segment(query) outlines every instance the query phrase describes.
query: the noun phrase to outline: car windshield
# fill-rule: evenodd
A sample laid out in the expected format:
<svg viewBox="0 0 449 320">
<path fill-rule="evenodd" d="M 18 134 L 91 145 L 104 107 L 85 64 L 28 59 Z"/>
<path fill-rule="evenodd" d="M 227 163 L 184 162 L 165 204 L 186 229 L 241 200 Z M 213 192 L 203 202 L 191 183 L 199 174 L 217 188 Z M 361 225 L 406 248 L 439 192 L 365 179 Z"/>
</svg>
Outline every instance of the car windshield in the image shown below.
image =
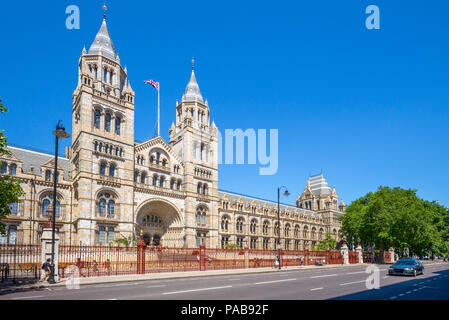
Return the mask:
<svg viewBox="0 0 449 320">
<path fill-rule="evenodd" d="M 411 266 L 415 264 L 415 261 L 411 260 L 406 260 L 402 261 L 398 261 L 395 265 L 411 265 Z"/>
</svg>

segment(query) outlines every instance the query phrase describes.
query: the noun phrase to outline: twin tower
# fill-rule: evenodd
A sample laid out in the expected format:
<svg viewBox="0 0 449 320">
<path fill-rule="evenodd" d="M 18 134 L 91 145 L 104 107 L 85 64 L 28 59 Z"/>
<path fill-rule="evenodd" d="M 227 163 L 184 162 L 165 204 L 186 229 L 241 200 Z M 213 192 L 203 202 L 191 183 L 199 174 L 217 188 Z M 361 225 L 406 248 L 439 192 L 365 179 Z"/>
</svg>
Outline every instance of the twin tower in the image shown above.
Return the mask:
<svg viewBox="0 0 449 320">
<path fill-rule="evenodd" d="M 218 151 L 217 128 L 214 123 L 210 124 L 210 112 L 207 100 L 203 99 L 193 70 L 181 101 L 176 107 L 176 121 L 169 130 L 169 144 L 159 137 L 140 143 L 135 143 L 134 130 L 135 93 L 128 79 L 128 69 L 123 68 L 111 38 L 104 18 L 100 29 L 88 51 L 84 48 L 79 61 L 78 84 L 73 94 L 72 119 L 72 146 L 69 153 L 71 161 L 71 177 L 73 185 L 73 214 L 78 243 L 95 244 L 122 237 L 133 237 L 140 234 L 149 242 L 173 247 L 192 246 L 201 241 L 206 245 L 216 247 L 218 243 Z"/>
</svg>

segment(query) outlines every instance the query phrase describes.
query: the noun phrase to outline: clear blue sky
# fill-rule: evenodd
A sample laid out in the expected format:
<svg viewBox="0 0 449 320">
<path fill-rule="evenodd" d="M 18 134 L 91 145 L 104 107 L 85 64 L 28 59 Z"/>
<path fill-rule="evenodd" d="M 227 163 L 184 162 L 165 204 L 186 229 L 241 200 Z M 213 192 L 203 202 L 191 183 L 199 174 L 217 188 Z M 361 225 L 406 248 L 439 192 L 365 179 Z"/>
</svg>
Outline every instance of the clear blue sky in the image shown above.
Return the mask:
<svg viewBox="0 0 449 320">
<path fill-rule="evenodd" d="M 292 195 L 282 202 L 292 203 L 303 190 L 309 174 L 323 172 L 331 187 L 335 185 L 340 197 L 347 203 L 382 185 L 418 189 L 418 196 L 449 206 L 449 23 L 449 2 L 444 0 L 412 1 L 393 0 L 323 1 L 107 1 L 109 31 L 136 93 L 135 140 L 144 140 L 152 135 L 156 116 L 156 96 L 154 91 L 143 85 L 143 80 L 154 79 L 161 82 L 161 133 L 168 141 L 168 130 L 175 117 L 175 100 L 181 98 L 190 74 L 192 55 L 196 58 L 196 74 L 203 96 L 208 99 L 212 117 L 220 129 L 279 128 L 279 170 L 275 176 L 259 176 L 259 166 L 220 165 L 219 188 L 275 200 L 277 185 L 287 185 Z M 6 130 L 9 142 L 51 151 L 55 146 L 51 132 L 60 118 L 71 132 L 71 96 L 77 84 L 77 64 L 84 45 L 89 48 L 101 24 L 103 0 L 0 2 L 0 59 L 1 63 L 0 94 L 9 111 L 0 121 L 0 128 Z M 378 5 L 381 13 L 381 30 L 365 29 L 365 8 L 371 4 Z M 81 30 L 67 30 L 65 8 L 73 3 L 81 9 Z"/>
</svg>

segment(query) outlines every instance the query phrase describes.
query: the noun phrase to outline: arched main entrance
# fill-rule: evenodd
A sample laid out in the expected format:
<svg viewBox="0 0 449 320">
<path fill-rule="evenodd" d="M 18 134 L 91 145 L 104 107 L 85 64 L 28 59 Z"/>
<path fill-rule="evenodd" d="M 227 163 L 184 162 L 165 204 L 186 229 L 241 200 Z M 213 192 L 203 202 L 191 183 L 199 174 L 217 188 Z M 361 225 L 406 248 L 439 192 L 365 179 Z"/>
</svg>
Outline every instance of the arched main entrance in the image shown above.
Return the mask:
<svg viewBox="0 0 449 320">
<path fill-rule="evenodd" d="M 183 233 L 184 233 L 181 215 L 175 205 L 163 199 L 150 199 L 141 204 L 137 209 L 136 226 L 136 235 L 143 234 L 143 239 L 146 244 L 150 246 L 179 247 L 183 247 Z"/>
</svg>

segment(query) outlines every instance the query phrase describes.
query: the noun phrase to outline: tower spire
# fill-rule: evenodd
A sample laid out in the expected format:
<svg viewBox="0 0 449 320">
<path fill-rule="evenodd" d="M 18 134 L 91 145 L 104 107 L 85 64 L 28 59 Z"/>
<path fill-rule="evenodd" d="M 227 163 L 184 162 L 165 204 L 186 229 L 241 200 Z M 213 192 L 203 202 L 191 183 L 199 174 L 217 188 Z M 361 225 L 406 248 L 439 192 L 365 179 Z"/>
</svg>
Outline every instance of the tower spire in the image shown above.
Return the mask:
<svg viewBox="0 0 449 320">
<path fill-rule="evenodd" d="M 107 12 L 106 0 L 104 2 L 103 9 L 104 11 L 103 20 L 106 20 L 106 10 Z"/>
</svg>

